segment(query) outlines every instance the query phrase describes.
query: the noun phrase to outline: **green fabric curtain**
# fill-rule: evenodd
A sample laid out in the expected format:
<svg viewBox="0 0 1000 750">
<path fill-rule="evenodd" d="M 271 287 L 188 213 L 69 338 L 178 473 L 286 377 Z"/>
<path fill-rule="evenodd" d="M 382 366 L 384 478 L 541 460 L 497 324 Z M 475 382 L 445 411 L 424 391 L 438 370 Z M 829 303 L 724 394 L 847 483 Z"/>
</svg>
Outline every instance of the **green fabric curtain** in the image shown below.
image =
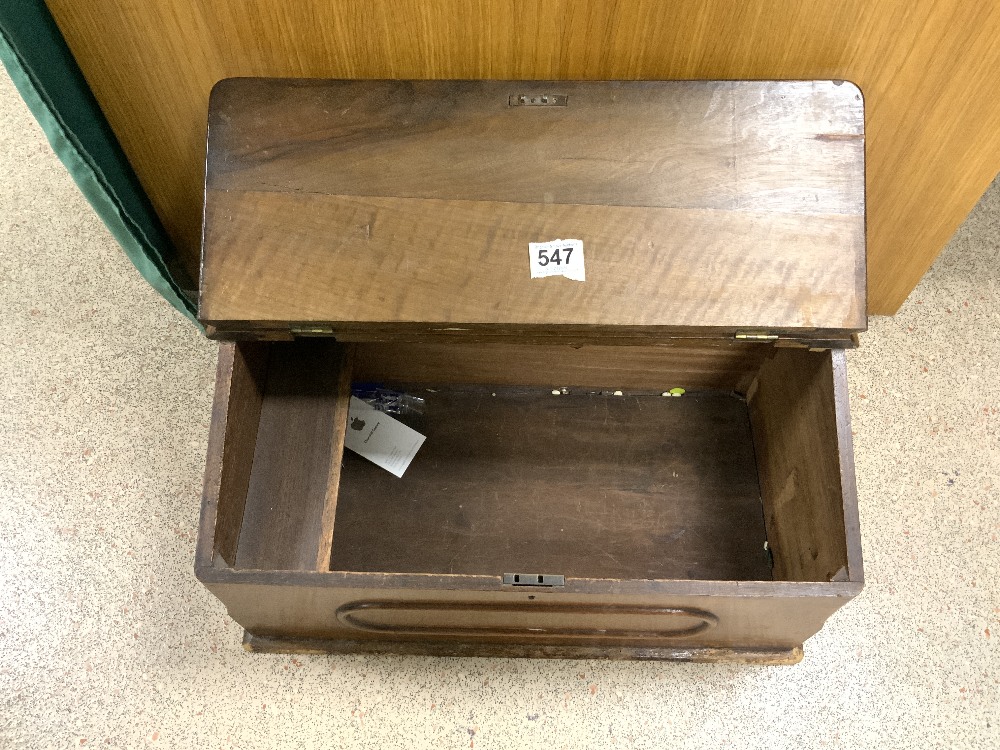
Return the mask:
<svg viewBox="0 0 1000 750">
<path fill-rule="evenodd" d="M 86 197 L 144 278 L 175 307 L 195 323 L 195 285 L 180 263 L 176 250 L 162 226 L 43 0 L 0 0 L 0 58 L 25 101 L 45 132 L 52 147 Z"/>
</svg>

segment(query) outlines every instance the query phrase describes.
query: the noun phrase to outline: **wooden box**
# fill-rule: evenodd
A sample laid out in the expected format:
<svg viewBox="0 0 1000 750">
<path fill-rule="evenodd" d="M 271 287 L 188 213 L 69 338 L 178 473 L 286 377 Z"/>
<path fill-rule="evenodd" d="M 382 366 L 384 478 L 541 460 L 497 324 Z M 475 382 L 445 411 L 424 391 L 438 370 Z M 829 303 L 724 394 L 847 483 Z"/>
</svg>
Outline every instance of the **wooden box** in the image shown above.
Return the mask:
<svg viewBox="0 0 1000 750">
<path fill-rule="evenodd" d="M 195 572 L 246 630 L 250 651 L 349 651 L 795 662 L 805 641 L 863 585 L 844 353 L 865 326 L 863 101 L 857 87 L 845 82 L 438 82 L 230 79 L 215 87 L 210 108 L 200 315 L 221 348 Z M 401 479 L 344 448 L 349 397 L 357 383 L 376 383 L 424 399 L 421 411 L 403 419 L 427 438 Z M 586 279 L 529 276 L 529 243 L 573 238 L 582 244 Z"/>
</svg>

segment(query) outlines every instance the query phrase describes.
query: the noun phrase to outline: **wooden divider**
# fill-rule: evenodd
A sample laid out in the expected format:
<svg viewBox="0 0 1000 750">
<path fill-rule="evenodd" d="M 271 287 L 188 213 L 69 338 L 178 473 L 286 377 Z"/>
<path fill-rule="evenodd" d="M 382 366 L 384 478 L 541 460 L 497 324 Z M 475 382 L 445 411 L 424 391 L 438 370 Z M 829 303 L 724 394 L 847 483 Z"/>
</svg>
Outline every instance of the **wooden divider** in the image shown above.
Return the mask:
<svg viewBox="0 0 1000 750">
<path fill-rule="evenodd" d="M 245 569 L 303 570 L 323 569 L 329 558 L 350 387 L 349 348 L 330 340 L 311 340 L 271 344 L 259 426 L 234 567 Z"/>
</svg>

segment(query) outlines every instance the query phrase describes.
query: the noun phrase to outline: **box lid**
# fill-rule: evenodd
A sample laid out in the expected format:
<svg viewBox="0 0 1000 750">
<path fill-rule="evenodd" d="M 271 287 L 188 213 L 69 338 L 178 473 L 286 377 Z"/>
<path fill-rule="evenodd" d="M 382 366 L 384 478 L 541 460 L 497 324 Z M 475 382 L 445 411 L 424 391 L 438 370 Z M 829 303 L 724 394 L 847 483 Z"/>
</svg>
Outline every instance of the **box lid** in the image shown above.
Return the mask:
<svg viewBox="0 0 1000 750">
<path fill-rule="evenodd" d="M 223 80 L 213 89 L 210 105 L 199 317 L 216 337 L 312 332 L 350 339 L 431 335 L 625 337 L 753 336 L 811 342 L 842 342 L 866 326 L 863 99 L 856 85 L 840 81 L 639 82 L 371 81 L 243 78 Z M 567 255 L 528 245 L 555 240 L 579 240 L 585 281 L 560 276 L 532 279 L 529 263 L 561 266 Z"/>
</svg>

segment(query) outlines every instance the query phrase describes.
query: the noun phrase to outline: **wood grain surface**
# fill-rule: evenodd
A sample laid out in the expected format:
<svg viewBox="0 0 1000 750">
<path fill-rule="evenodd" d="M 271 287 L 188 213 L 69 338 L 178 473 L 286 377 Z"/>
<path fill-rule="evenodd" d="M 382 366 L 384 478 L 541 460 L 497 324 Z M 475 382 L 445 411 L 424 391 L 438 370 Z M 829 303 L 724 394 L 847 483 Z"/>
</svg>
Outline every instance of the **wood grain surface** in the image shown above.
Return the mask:
<svg viewBox="0 0 1000 750">
<path fill-rule="evenodd" d="M 742 393 L 766 357 L 773 356 L 775 348 L 752 343 L 705 340 L 706 345 L 656 347 L 635 345 L 622 350 L 619 346 L 589 346 L 452 343 L 360 343 L 355 345 L 354 379 L 363 382 L 387 381 L 432 384 L 456 384 L 487 383 L 510 386 L 577 387 L 666 391 L 674 387 Z"/>
<path fill-rule="evenodd" d="M 436 386 L 430 390 L 407 390 L 425 399 L 424 413 L 401 419 L 428 438 L 401 479 L 353 453 L 345 453 L 331 560 L 333 570 L 479 574 L 532 573 L 594 578 L 770 580 L 761 503 L 746 403 L 732 396 L 708 393 L 669 399 L 656 395 L 554 395 L 547 389 Z"/>
<path fill-rule="evenodd" d="M 782 461 L 821 465 L 818 473 L 797 485 L 810 488 L 789 502 L 771 503 L 769 524 L 796 531 L 791 550 L 782 541 L 784 575 L 812 580 L 724 580 L 568 577 L 560 589 L 524 589 L 503 585 L 500 574 L 315 571 L 331 474 L 320 466 L 333 454 L 336 431 L 327 416 L 334 412 L 344 368 L 339 344 L 315 340 L 273 345 L 239 344 L 222 347 L 195 571 L 237 622 L 278 649 L 327 649 L 345 652 L 380 650 L 414 653 L 626 658 L 772 658 L 763 652 L 794 651 L 821 627 L 826 618 L 860 591 L 863 583 L 842 352 L 814 353 L 802 349 L 768 350 L 761 382 L 751 392 L 752 408 L 773 425 L 747 426 L 746 404 L 727 395 L 708 395 L 742 409 L 741 430 L 722 412 L 721 424 L 702 418 L 700 431 L 628 408 L 629 397 L 612 397 L 631 413 L 610 423 L 610 431 L 636 423 L 651 437 L 641 445 L 623 439 L 635 461 L 611 462 L 625 453 L 608 449 L 602 455 L 611 470 L 587 483 L 595 488 L 610 477 L 637 479 L 608 487 L 633 514 L 617 514 L 599 506 L 580 519 L 564 512 L 581 493 L 573 486 L 526 507 L 517 493 L 505 513 L 514 514 L 506 540 L 515 545 L 545 536 L 555 515 L 581 528 L 602 526 L 593 549 L 610 549 L 624 574 L 708 558 L 718 565 L 736 564 L 728 547 L 743 534 L 722 511 L 710 520 L 702 510 L 740 495 L 730 493 L 759 449 L 750 447 L 750 430 L 767 440 L 774 423 L 785 420 L 802 445 L 779 442 L 763 460 L 781 468 Z M 263 396 L 254 467 L 235 569 L 218 554 L 217 527 L 234 525 L 220 516 L 220 495 L 238 492 L 240 476 L 229 470 L 227 487 L 219 487 L 228 455 L 244 460 L 258 391 Z M 440 501 L 450 494 L 446 491 L 414 500 L 407 528 L 384 522 L 368 513 L 368 526 L 413 541 L 439 517 L 462 520 Z M 661 464 L 688 463 L 707 484 L 688 487 L 685 496 L 699 498 L 696 509 L 658 504 L 673 483 L 689 481 L 684 470 L 669 475 L 642 450 L 659 440 Z M 403 545 L 391 550 L 385 535 L 355 555 L 403 557 L 406 569 L 423 556 L 441 570 L 451 566 L 437 550 Z M 610 361 L 611 346 L 550 363 L 594 375 L 615 373 Z M 469 535 L 456 560 L 468 566 L 506 553 Z M 560 430 L 562 439 L 587 438 L 580 450 L 601 454 L 602 437 L 590 419 L 578 430 Z M 845 541 L 847 568 L 829 581 L 830 557 L 813 543 Z M 585 574 L 616 563 L 588 560 L 565 549 L 561 558 Z M 644 550 L 656 531 L 686 520 L 690 531 Z M 650 398 L 663 409 L 700 409 L 698 395 L 678 399 Z M 511 440 L 493 442 L 507 453 L 537 443 L 524 429 Z M 455 452 L 489 453 L 490 437 L 455 444 Z M 671 346 L 657 351 L 678 356 L 683 368 L 690 368 L 702 355 Z M 537 461 L 563 467 L 572 453 L 557 446 Z M 459 461 L 480 468 L 485 479 L 503 469 L 502 463 Z M 249 373 L 257 385 L 234 403 L 232 395 Z M 391 491 L 380 497 L 368 492 L 365 507 L 394 501 Z M 531 544 L 519 564 L 545 552 L 545 545 Z M 502 486 L 504 494 L 525 484 L 527 472 Z M 635 543 L 626 543 L 614 531 L 633 528 Z M 679 540 L 696 531 L 700 542 L 687 549 Z M 432 375 L 434 367 L 418 363 L 406 371 Z M 777 395 L 786 389 L 797 407 L 789 410 Z M 359 363 L 377 361 L 363 354 L 373 344 L 358 346 Z M 269 351 L 266 380 L 259 370 L 262 352 Z M 503 505 L 479 492 L 487 511 Z M 711 542 L 713 529 L 729 541 L 721 547 Z M 403 352 L 419 360 L 422 346 L 412 345 Z M 642 480 L 662 474 L 663 488 Z M 473 507 L 467 519 L 490 520 Z M 546 394 L 552 405 L 573 398 Z M 838 481 L 844 492 L 839 500 L 830 489 Z M 818 422 L 815 431 L 802 428 L 801 420 Z M 501 419 L 482 420 L 513 432 Z M 415 517 L 430 502 L 429 520 Z M 459 538 L 437 533 L 432 543 Z M 740 444 L 725 448 L 737 431 Z M 844 521 L 843 537 L 836 527 L 838 515 Z M 515 378 L 518 365 L 502 371 Z M 475 372 L 467 360 L 458 369 Z M 367 617 L 340 616 L 363 611 Z M 634 529 L 645 518 L 648 528 Z"/>
<path fill-rule="evenodd" d="M 863 215 L 863 100 L 856 86 L 841 81 L 787 82 L 365 81 L 236 78 L 215 85 L 209 109 L 208 190 L 289 192 L 474 201 L 721 209 L 783 213 Z M 567 97 L 560 106 L 511 107 L 511 98 L 557 95 Z"/>
<path fill-rule="evenodd" d="M 701 648 L 641 647 L 570 645 L 542 645 L 483 643 L 466 643 L 451 641 L 408 641 L 292 638 L 277 636 L 259 636 L 246 631 L 242 645 L 248 653 L 285 654 L 356 654 L 360 653 L 428 656 L 577 659 L 642 660 L 659 660 L 685 662 L 767 665 L 772 666 L 798 664 L 803 658 L 803 648 Z"/>
<path fill-rule="evenodd" d="M 261 571 L 237 571 L 215 568 L 198 569 L 199 578 L 224 602 L 230 615 L 245 628 L 256 634 L 298 638 L 404 641 L 410 643 L 470 644 L 467 652 L 489 653 L 488 645 L 499 643 L 523 647 L 526 655 L 541 646 L 596 646 L 612 649 L 603 655 L 613 657 L 617 648 L 639 647 L 752 648 L 797 647 L 818 631 L 829 616 L 862 590 L 858 582 L 834 583 L 703 581 L 654 581 L 603 579 L 577 579 L 561 591 L 497 590 L 496 577 L 417 575 L 374 573 L 320 573 Z M 686 638 L 633 638 L 559 635 L 522 620 L 523 630 L 518 636 L 500 632 L 506 628 L 505 610 L 515 601 L 530 606 L 533 600 L 542 606 L 557 602 L 568 608 L 560 621 L 550 617 L 537 626 L 550 629 L 574 628 L 587 614 L 605 610 L 605 626 L 622 632 L 633 627 L 636 617 L 626 611 L 608 618 L 607 609 L 650 606 L 706 611 L 719 619 L 716 626 Z M 495 605 L 494 632 L 485 626 L 477 636 L 451 634 L 444 625 L 439 633 L 375 633 L 343 624 L 336 616 L 337 609 L 372 600 L 396 604 L 439 602 L 479 609 Z"/>
<path fill-rule="evenodd" d="M 329 570 L 332 543 L 338 498 L 342 461 L 337 459 L 343 455 L 351 394 L 353 349 L 352 344 L 339 347 L 339 360 L 332 364 L 336 369 L 337 377 L 333 393 L 332 418 L 333 436 L 329 450 L 330 458 L 326 482 L 326 489 L 320 521 L 315 569 L 321 571 Z"/>
<path fill-rule="evenodd" d="M 210 440 L 208 467 L 219 464 L 221 468 L 218 477 L 206 477 L 206 496 L 216 497 L 218 520 L 214 530 L 215 549 L 227 564 L 234 565 L 244 513 L 259 425 L 267 363 L 268 346 L 258 344 L 235 346 L 230 344 L 220 346 L 213 411 L 212 430 L 221 433 Z"/>
<path fill-rule="evenodd" d="M 337 499 L 329 492 L 339 476 L 339 462 L 332 458 L 342 452 L 343 433 L 346 427 L 345 391 L 342 378 L 347 347 L 328 340 L 313 339 L 309 341 L 271 345 L 256 442 L 235 562 L 236 568 L 294 570 L 315 570 L 318 562 L 326 560 L 330 532 L 328 507 Z"/>
<path fill-rule="evenodd" d="M 109 0 L 48 0 L 48 5 L 192 274 L 198 273 L 207 104 L 212 85 L 229 76 L 277 76 L 341 78 L 618 79 L 797 79 L 838 78 L 855 81 L 865 93 L 868 149 L 867 193 L 870 312 L 894 313 L 1000 168 L 1000 99 L 993 95 L 1000 61 L 1000 4 L 989 0 L 918 0 L 902 3 L 751 0 L 736 7 L 728 0 L 652 2 L 648 0 L 557 0 L 545 3 L 485 0 L 472 6 L 459 0 L 394 0 L 280 3 L 270 0 L 200 3 L 184 0 L 123 4 Z"/>
<path fill-rule="evenodd" d="M 844 82 L 399 82 L 230 79 L 216 86 L 211 107 L 200 318 L 218 328 L 306 321 L 384 329 L 397 325 L 512 327 L 573 325 L 592 327 L 596 336 L 627 328 L 663 330 L 695 326 L 777 330 L 822 338 L 862 329 L 866 323 L 864 295 L 863 104 L 857 88 Z M 586 282 L 529 278 L 528 244 L 559 238 L 580 239 L 586 259 Z M 566 96 L 566 106 L 509 106 L 510 97 L 547 95 Z"/>
<path fill-rule="evenodd" d="M 835 394 L 835 378 L 847 379 L 842 369 L 835 374 L 834 357 L 842 360 L 843 352 L 807 352 L 784 350 L 763 365 L 750 399 L 750 412 L 769 544 L 773 550 L 775 578 L 780 580 L 813 581 L 846 580 L 848 572 L 848 545 L 845 533 L 845 506 L 856 506 L 854 486 L 844 486 L 842 479 L 842 453 L 838 412 L 848 408 L 846 402 L 838 404 Z M 861 571 L 853 570 L 852 580 L 860 580 Z M 847 455 L 846 460 L 853 465 L 853 456 Z"/>
</svg>

